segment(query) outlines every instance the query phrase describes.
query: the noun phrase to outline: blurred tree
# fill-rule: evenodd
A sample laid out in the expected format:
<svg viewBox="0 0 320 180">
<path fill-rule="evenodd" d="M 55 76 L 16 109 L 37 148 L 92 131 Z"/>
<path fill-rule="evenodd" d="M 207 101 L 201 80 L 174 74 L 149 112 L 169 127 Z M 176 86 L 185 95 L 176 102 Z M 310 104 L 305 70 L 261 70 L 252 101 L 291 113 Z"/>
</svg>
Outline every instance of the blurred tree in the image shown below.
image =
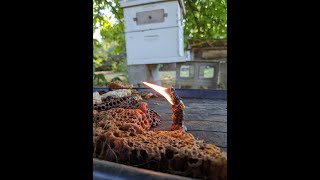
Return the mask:
<svg viewBox="0 0 320 180">
<path fill-rule="evenodd" d="M 225 39 L 227 36 L 227 7 L 226 0 L 187 0 L 184 1 L 186 9 L 185 24 L 184 30 L 185 36 L 192 40 L 197 39 Z"/>
<path fill-rule="evenodd" d="M 108 71 L 121 72 L 126 73 L 127 69 L 122 66 L 122 64 L 126 65 L 125 52 L 126 51 L 122 51 L 119 53 L 114 53 L 116 52 L 115 48 L 119 47 L 117 42 L 114 41 L 110 43 L 108 43 L 104 40 L 101 41 L 98 46 L 96 46 L 93 50 L 93 59 L 95 66 L 95 70 L 98 71 Z"/>
<path fill-rule="evenodd" d="M 125 50 L 125 39 L 124 30 L 123 15 L 123 11 L 119 3 L 121 1 L 117 0 L 113 1 L 109 0 L 93 0 L 93 32 L 98 31 L 99 31 L 100 34 L 103 40 L 107 43 L 117 42 L 113 50 L 114 50 L 114 54 L 119 54 L 123 51 Z M 106 8 L 114 15 L 117 20 L 114 24 L 110 24 L 110 18 L 112 17 L 108 17 L 104 12 Z M 94 39 L 94 47 L 98 47 L 101 45 L 97 39 Z"/>
</svg>

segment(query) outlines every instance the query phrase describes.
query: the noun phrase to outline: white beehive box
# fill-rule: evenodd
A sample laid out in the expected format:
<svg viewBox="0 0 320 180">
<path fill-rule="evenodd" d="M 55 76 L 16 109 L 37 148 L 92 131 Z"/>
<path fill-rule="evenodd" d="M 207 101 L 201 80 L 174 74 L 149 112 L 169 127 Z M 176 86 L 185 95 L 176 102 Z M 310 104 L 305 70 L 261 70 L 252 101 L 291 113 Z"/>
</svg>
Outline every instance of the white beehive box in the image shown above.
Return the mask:
<svg viewBox="0 0 320 180">
<path fill-rule="evenodd" d="M 126 0 L 120 2 L 120 6 L 123 7 L 124 13 L 125 32 L 127 56 L 127 61 L 128 65 L 143 64 L 157 64 L 162 63 L 185 62 L 186 58 L 184 50 L 183 25 L 183 16 L 185 13 L 185 8 L 182 0 Z"/>
</svg>

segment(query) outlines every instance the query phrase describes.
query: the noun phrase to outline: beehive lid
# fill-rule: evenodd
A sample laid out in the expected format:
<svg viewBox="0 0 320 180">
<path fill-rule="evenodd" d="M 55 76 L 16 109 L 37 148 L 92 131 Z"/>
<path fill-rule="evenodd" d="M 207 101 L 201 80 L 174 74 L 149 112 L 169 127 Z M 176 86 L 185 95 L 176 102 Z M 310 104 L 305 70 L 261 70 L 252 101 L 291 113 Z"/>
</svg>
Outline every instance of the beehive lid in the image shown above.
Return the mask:
<svg viewBox="0 0 320 180">
<path fill-rule="evenodd" d="M 120 7 L 124 8 L 125 7 L 138 6 L 136 5 L 148 4 L 160 2 L 171 1 L 173 0 L 122 0 L 120 3 Z M 182 8 L 182 9 L 184 16 L 186 12 L 183 0 L 178 0 L 181 8 Z"/>
</svg>

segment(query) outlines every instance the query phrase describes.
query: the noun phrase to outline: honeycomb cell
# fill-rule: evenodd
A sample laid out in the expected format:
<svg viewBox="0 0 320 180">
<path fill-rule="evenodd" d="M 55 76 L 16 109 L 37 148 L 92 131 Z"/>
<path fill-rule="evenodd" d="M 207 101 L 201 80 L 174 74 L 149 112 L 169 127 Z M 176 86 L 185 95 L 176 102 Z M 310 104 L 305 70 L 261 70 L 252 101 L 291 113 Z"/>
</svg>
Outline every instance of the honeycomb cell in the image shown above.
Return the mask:
<svg viewBox="0 0 320 180">
<path fill-rule="evenodd" d="M 102 103 L 106 106 L 108 110 L 102 111 L 95 109 L 93 112 L 93 157 L 100 159 L 153 170 L 201 179 L 223 180 L 227 180 L 227 154 L 223 152 L 219 148 L 212 144 L 207 144 L 200 140 L 195 139 L 193 135 L 182 130 L 168 131 L 149 131 L 150 127 L 157 123 L 154 119 L 160 120 L 160 116 L 155 111 L 148 109 L 146 103 L 140 103 L 134 108 L 114 108 L 108 109 L 109 101 L 115 98 L 108 98 L 109 100 Z M 117 104 L 129 101 L 130 97 L 126 97 L 112 102 Z M 131 103 L 129 107 L 133 107 Z"/>
</svg>

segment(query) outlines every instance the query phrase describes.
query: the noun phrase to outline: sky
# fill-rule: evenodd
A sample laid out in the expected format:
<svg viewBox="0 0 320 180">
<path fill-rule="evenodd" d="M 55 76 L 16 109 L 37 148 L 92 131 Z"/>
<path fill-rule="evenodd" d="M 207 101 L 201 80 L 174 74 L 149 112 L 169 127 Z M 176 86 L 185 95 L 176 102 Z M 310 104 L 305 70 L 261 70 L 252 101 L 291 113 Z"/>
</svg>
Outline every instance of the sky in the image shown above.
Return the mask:
<svg viewBox="0 0 320 180">
<path fill-rule="evenodd" d="M 109 10 L 107 7 L 104 12 L 103 11 L 104 15 L 105 15 L 109 17 L 110 17 L 110 21 L 113 25 L 114 24 L 116 20 L 114 16 Z M 93 35 L 93 37 L 101 42 L 101 36 L 99 32 L 100 31 L 95 31 Z"/>
</svg>

